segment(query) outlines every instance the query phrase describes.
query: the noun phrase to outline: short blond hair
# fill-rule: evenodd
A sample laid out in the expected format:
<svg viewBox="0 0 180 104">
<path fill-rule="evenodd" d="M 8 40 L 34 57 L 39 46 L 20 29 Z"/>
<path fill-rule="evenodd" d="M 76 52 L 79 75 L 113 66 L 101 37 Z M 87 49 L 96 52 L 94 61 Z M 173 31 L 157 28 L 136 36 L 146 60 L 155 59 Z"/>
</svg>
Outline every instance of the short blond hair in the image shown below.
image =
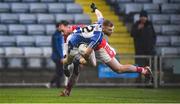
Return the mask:
<svg viewBox="0 0 180 104">
<path fill-rule="evenodd" d="M 104 20 L 103 22 L 103 26 L 108 26 L 113 27 L 115 25 L 109 20 Z"/>
</svg>

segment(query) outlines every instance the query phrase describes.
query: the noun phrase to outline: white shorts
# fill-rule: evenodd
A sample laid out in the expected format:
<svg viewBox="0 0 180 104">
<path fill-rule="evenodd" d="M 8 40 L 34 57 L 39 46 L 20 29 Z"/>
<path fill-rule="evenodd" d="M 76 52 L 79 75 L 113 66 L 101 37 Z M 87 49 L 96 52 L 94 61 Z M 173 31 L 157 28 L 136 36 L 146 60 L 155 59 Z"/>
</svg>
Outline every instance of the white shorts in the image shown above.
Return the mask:
<svg viewBox="0 0 180 104">
<path fill-rule="evenodd" d="M 106 46 L 99 49 L 95 51 L 96 58 L 100 60 L 105 63 L 107 63 L 111 61 L 113 57 L 114 58 L 116 54 L 116 53 L 114 49 L 110 46 L 108 45 L 110 44 L 106 43 Z"/>
</svg>

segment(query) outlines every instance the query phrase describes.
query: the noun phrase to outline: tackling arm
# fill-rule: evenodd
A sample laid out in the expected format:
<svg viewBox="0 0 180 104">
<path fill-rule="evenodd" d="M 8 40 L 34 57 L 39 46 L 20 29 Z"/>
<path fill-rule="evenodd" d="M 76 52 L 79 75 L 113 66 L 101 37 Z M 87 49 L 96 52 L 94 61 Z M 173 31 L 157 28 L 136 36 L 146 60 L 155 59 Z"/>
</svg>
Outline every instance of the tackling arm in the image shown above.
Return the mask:
<svg viewBox="0 0 180 104">
<path fill-rule="evenodd" d="M 96 9 L 95 12 L 96 15 L 98 20 L 102 18 L 104 18 L 100 10 Z"/>
<path fill-rule="evenodd" d="M 90 6 L 92 10 L 93 14 L 95 11 L 96 17 L 97 15 L 98 22 L 104 18 L 100 10 L 99 11 L 94 3 L 93 2 Z"/>
</svg>

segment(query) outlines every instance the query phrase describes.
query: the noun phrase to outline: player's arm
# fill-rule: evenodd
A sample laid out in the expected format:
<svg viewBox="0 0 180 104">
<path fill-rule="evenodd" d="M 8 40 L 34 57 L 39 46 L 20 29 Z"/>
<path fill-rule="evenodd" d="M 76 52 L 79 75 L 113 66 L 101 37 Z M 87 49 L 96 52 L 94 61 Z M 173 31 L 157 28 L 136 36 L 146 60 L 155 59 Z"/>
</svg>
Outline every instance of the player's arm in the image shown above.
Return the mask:
<svg viewBox="0 0 180 104">
<path fill-rule="evenodd" d="M 87 48 L 84 49 L 84 53 L 81 55 L 87 60 L 88 60 L 90 55 L 92 52 L 96 47 L 100 40 L 101 42 L 102 38 L 102 35 L 100 31 L 95 31 L 94 33 L 95 35 L 91 38 L 91 42 L 90 43 L 87 47 Z"/>
<path fill-rule="evenodd" d="M 101 10 L 96 9 L 95 12 L 96 15 L 98 20 L 104 18 L 101 12 L 99 11 Z"/>
<path fill-rule="evenodd" d="M 88 60 L 90 55 L 93 50 L 94 49 L 88 46 L 86 49 L 84 55 L 83 53 L 83 57 L 87 60 Z"/>
<path fill-rule="evenodd" d="M 96 5 L 95 5 L 93 2 L 90 6 L 92 10 L 92 12 L 96 14 L 98 22 L 98 23 L 102 23 L 104 18 L 101 11 L 97 9 Z"/>
<path fill-rule="evenodd" d="M 79 53 L 81 54 L 84 59 L 85 57 L 85 60 L 88 60 L 90 55 L 93 50 L 93 49 L 89 44 L 88 46 L 84 44 L 81 44 L 78 49 Z M 90 44 L 92 44 L 91 42 Z"/>
</svg>

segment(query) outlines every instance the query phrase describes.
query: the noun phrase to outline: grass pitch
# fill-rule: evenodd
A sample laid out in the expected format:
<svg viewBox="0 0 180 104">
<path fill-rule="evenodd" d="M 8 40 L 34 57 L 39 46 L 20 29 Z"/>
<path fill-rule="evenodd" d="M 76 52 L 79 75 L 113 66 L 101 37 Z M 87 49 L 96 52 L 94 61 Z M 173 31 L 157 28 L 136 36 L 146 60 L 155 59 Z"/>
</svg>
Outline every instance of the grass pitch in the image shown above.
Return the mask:
<svg viewBox="0 0 180 104">
<path fill-rule="evenodd" d="M 61 89 L 56 89 L 36 88 L 0 88 L 0 103 L 132 103 L 130 102 L 137 103 L 180 103 L 180 89 L 154 89 L 134 88 L 73 88 L 71 96 L 67 97 L 62 97 L 58 96 L 59 92 L 63 90 Z"/>
</svg>

